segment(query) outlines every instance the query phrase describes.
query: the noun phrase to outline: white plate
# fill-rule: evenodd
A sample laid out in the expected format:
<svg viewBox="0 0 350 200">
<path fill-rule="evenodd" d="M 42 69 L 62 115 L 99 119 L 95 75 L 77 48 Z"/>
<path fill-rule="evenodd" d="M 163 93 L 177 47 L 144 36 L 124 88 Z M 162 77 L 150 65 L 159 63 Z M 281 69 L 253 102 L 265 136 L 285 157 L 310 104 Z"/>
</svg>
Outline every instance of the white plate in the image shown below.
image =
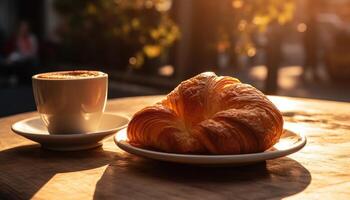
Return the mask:
<svg viewBox="0 0 350 200">
<path fill-rule="evenodd" d="M 249 164 L 277 158 L 285 156 L 295 152 L 299 150 L 305 146 L 306 142 L 306 137 L 301 135 L 285 129 L 278 143 L 268 150 L 264 152 L 258 153 L 247 154 L 231 155 L 194 155 L 182 154 L 168 153 L 162 152 L 139 148 L 131 145 L 127 141 L 127 137 L 126 128 L 120 131 L 115 135 L 114 140 L 118 147 L 129 153 L 143 157 L 157 160 L 180 163 L 188 164 L 211 165 L 245 165 Z"/>
<path fill-rule="evenodd" d="M 129 118 L 125 116 L 109 113 L 104 113 L 101 120 L 101 123 L 97 131 L 80 134 L 59 135 L 55 134 L 56 135 L 49 134 L 46 127 L 43 122 L 39 116 L 30 118 L 15 123 L 11 126 L 12 131 L 30 140 L 40 143 L 43 148 L 54 150 L 63 151 L 68 151 L 88 149 L 100 146 L 102 145 L 102 140 L 112 135 L 121 129 L 126 127 L 128 122 L 129 122 Z"/>
</svg>

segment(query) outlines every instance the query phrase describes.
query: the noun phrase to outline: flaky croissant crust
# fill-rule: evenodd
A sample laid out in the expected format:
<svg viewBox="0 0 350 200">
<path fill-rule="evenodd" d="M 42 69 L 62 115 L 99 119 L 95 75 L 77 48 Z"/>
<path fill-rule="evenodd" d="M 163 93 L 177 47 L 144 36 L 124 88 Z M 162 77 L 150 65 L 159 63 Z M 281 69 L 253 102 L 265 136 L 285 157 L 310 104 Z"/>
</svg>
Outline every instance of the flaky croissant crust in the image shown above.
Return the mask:
<svg viewBox="0 0 350 200">
<path fill-rule="evenodd" d="M 226 76 L 218 76 L 211 72 L 205 72 L 198 75 L 181 83 L 161 101 L 152 106 L 147 107 L 141 110 L 134 115 L 128 126 L 127 133 L 129 141 L 132 145 L 159 150 L 164 152 L 200 154 L 238 154 L 260 152 L 265 151 L 276 143 L 282 134 L 283 128 L 283 121 L 281 113 L 263 93 L 250 85 L 241 83 L 238 79 Z"/>
</svg>

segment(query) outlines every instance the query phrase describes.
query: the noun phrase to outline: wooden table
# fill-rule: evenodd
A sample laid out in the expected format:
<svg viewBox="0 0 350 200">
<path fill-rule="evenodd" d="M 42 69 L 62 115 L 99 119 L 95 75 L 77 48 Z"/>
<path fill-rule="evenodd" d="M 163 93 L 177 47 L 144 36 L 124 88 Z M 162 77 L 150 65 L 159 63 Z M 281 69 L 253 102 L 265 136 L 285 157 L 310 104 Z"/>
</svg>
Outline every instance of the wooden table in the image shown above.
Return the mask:
<svg viewBox="0 0 350 200">
<path fill-rule="evenodd" d="M 57 152 L 41 149 L 39 145 L 14 134 L 10 130 L 11 124 L 19 120 L 37 115 L 37 113 L 25 113 L 0 119 L 0 199 L 26 199 L 30 198 L 41 199 L 169 199 L 262 199 L 270 198 L 277 199 L 285 198 L 292 199 L 350 199 L 350 103 L 344 103 L 306 99 L 282 97 L 271 97 L 272 101 L 282 110 L 286 122 L 285 127 L 294 131 L 304 133 L 308 139 L 307 145 L 300 151 L 287 157 L 249 166 L 216 168 L 212 167 L 199 167 L 158 162 L 137 157 L 124 152 L 116 147 L 111 137 L 106 141 L 102 148 L 77 152 Z M 161 99 L 162 96 L 143 97 L 116 99 L 108 102 L 107 111 L 122 113 L 130 116 L 136 111 Z"/>
</svg>

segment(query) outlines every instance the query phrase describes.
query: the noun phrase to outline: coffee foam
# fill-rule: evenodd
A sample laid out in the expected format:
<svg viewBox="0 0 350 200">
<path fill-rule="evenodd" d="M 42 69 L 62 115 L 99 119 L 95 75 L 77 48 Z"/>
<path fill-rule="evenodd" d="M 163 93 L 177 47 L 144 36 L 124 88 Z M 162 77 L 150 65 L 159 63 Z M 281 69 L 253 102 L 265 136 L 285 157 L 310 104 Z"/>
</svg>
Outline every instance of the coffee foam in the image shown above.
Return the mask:
<svg viewBox="0 0 350 200">
<path fill-rule="evenodd" d="M 79 70 L 75 70 L 77 71 L 70 71 L 52 72 L 37 75 L 36 78 L 46 79 L 76 79 L 91 78 L 104 76 L 105 74 L 101 72 L 95 71 Z"/>
</svg>

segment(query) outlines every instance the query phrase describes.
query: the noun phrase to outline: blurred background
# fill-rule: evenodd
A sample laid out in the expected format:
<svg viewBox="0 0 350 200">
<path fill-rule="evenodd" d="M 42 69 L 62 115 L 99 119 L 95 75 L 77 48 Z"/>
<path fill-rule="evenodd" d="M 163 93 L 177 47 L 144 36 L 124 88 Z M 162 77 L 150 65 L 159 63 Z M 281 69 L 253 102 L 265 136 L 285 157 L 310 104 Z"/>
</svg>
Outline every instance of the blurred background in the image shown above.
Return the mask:
<svg viewBox="0 0 350 200">
<path fill-rule="evenodd" d="M 0 116 L 35 110 L 35 106 L 31 86 L 31 76 L 36 73 L 61 70 L 92 69 L 107 72 L 110 78 L 109 98 L 144 95 L 165 94 L 175 87 L 179 82 L 204 71 L 213 71 L 220 75 L 228 75 L 237 77 L 243 82 L 249 83 L 268 94 L 323 99 L 350 102 L 350 0 L 216 0 L 37 0 L 0 0 Z"/>
</svg>

